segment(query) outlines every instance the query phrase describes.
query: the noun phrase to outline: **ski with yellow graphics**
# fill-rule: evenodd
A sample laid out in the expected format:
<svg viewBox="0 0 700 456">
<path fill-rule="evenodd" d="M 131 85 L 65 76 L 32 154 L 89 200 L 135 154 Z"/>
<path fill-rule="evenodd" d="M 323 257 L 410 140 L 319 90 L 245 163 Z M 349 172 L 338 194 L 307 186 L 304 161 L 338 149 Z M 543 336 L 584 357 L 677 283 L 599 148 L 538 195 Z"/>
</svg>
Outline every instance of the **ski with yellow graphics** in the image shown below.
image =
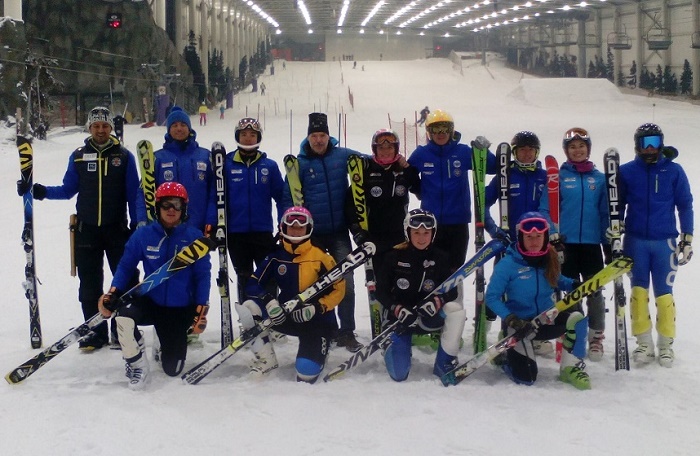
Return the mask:
<svg viewBox="0 0 700 456">
<path fill-rule="evenodd" d="M 551 324 L 559 313 L 576 305 L 584 298 L 591 295 L 607 284 L 631 270 L 633 262 L 630 257 L 620 256 L 614 260 L 588 280 L 561 299 L 551 308 L 543 312 L 530 321 L 528 325 L 515 333 L 502 339 L 441 377 L 442 382 L 444 386 L 455 385 L 462 381 L 500 354 L 513 347 L 543 324 Z"/>
<path fill-rule="evenodd" d="M 190 266 L 199 260 L 207 256 L 216 245 L 213 241 L 206 237 L 202 237 L 185 247 L 170 260 L 148 276 L 144 280 L 122 295 L 119 299 L 117 306 L 121 306 L 127 304 L 139 296 L 147 293 L 154 288 L 160 285 L 169 279 L 175 274 Z M 91 333 L 92 329 L 106 319 L 98 313 L 91 318 L 72 330 L 65 336 L 43 351 L 9 372 L 5 377 L 8 383 L 13 384 L 18 383 L 24 380 L 71 345 Z"/>
<path fill-rule="evenodd" d="M 283 162 L 286 174 L 286 178 L 292 198 L 293 205 L 301 207 L 304 203 L 303 197 L 302 186 L 300 178 L 298 158 L 293 155 L 289 154 L 284 157 Z"/>
<path fill-rule="evenodd" d="M 156 182 L 155 177 L 155 165 L 154 150 L 151 142 L 146 140 L 140 140 L 137 145 L 137 153 L 140 165 L 141 181 L 141 185 L 144 196 L 148 221 L 154 221 L 156 212 L 155 203 Z"/>
</svg>

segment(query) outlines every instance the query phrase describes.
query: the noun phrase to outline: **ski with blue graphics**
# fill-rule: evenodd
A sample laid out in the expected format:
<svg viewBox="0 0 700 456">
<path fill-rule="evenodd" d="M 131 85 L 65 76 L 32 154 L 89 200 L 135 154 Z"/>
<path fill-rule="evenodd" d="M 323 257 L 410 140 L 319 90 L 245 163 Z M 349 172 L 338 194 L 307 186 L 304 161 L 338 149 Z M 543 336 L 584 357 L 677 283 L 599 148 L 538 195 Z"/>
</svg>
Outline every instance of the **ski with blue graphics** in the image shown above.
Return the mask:
<svg viewBox="0 0 700 456">
<path fill-rule="evenodd" d="M 23 194 L 24 216 L 24 224 L 21 238 L 26 258 L 25 273 L 25 280 L 22 285 L 29 303 L 30 323 L 30 340 L 32 348 L 40 348 L 42 344 L 42 337 L 37 290 L 37 283 L 35 262 L 33 216 L 33 192 L 32 188 L 33 182 L 33 149 L 28 139 L 18 135 L 15 142 L 18 148 L 22 182 L 30 189 Z"/>
<path fill-rule="evenodd" d="M 148 276 L 144 280 L 122 295 L 119 299 L 117 306 L 121 306 L 159 286 L 174 275 L 208 255 L 211 250 L 216 247 L 213 241 L 206 237 L 202 237 L 185 247 L 166 263 Z M 87 335 L 106 318 L 98 313 L 91 318 L 72 330 L 65 336 L 43 351 L 8 373 L 5 377 L 8 383 L 13 384 L 18 383 L 24 380 L 71 345 Z"/>
<path fill-rule="evenodd" d="M 481 250 L 485 243 L 485 231 L 484 226 L 486 209 L 485 202 L 485 180 L 487 164 L 487 157 L 488 151 L 486 147 L 480 149 L 472 140 L 472 166 L 475 232 L 475 251 Z M 483 266 L 479 266 L 476 271 L 475 282 L 475 329 L 473 341 L 473 346 L 474 354 L 484 350 L 487 345 L 487 322 L 486 307 L 484 299 L 485 291 L 485 278 Z"/>
<path fill-rule="evenodd" d="M 512 335 L 505 337 L 441 377 L 443 386 L 456 385 L 468 377 L 481 367 L 488 363 L 500 354 L 513 347 L 542 325 L 551 324 L 559 313 L 576 305 L 584 298 L 593 294 L 608 283 L 630 271 L 633 263 L 631 258 L 620 256 L 577 288 L 573 290 L 560 300 L 551 308 L 543 312 L 530 321 L 528 325 Z"/>
<path fill-rule="evenodd" d="M 284 157 L 283 162 L 285 170 L 286 178 L 289 188 L 292 200 L 294 206 L 302 207 L 304 203 L 303 196 L 302 186 L 300 178 L 300 174 L 298 158 L 291 154 L 289 154 Z"/>
<path fill-rule="evenodd" d="M 226 177 L 224 171 L 224 165 L 226 157 L 226 150 L 224 146 L 221 142 L 214 142 L 211 149 L 212 159 L 216 182 L 216 198 L 217 224 L 214 236 L 217 244 L 219 260 L 219 269 L 216 281 L 221 299 L 221 349 L 233 343 L 233 329 L 230 294 L 228 264 L 227 243 L 227 210 Z"/>
<path fill-rule="evenodd" d="M 297 302 L 302 303 L 308 302 L 317 297 L 325 290 L 342 279 L 345 275 L 350 274 L 358 267 L 370 259 L 376 251 L 375 245 L 368 241 L 350 253 L 313 284 L 300 293 L 293 299 L 282 304 L 285 314 L 289 314 L 295 309 Z M 272 327 L 272 322 L 267 319 L 249 329 L 242 331 L 241 335 L 230 344 L 215 353 L 185 373 L 181 377 L 186 384 L 197 384 L 213 371 L 255 339 L 264 331 Z"/>
<path fill-rule="evenodd" d="M 470 259 L 430 293 L 425 299 L 435 294 L 444 293 L 451 290 L 477 269 L 506 249 L 508 246 L 499 240 L 493 240 L 488 243 Z M 391 344 L 391 335 L 396 331 L 401 331 L 401 326 L 398 321 L 394 321 L 385 328 L 379 335 L 353 355 L 349 359 L 332 370 L 323 378 L 324 382 L 335 380 L 350 370 L 365 362 L 369 357 L 378 351 L 385 349 Z"/>
<path fill-rule="evenodd" d="M 621 231 L 621 218 L 618 181 L 620 160 L 617 148 L 608 148 L 604 154 L 605 172 L 608 193 L 609 215 L 609 225 L 612 232 L 616 235 L 616 239 L 612 242 L 611 248 L 613 259 L 622 255 Z M 615 370 L 630 370 L 626 320 L 626 296 L 622 277 L 614 279 L 614 292 L 613 296 L 615 307 Z"/>
</svg>

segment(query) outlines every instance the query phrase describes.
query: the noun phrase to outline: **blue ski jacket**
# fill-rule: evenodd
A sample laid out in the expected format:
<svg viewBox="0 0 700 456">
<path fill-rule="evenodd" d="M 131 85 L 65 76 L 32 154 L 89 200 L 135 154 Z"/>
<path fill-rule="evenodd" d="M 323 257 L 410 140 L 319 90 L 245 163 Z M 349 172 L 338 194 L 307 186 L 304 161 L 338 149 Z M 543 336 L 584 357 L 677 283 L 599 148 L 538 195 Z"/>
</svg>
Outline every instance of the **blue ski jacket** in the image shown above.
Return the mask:
<svg viewBox="0 0 700 456">
<path fill-rule="evenodd" d="M 278 220 L 282 213 L 282 195 L 284 183 L 277 163 L 268 157 L 266 153 L 258 151 L 256 157 L 249 163 L 243 160 L 238 149 L 227 154 L 224 164 L 224 172 L 226 184 L 227 212 L 227 232 L 232 233 L 265 232 L 273 232 L 272 207 L 272 199 L 276 201 Z"/>
<path fill-rule="evenodd" d="M 559 233 L 565 236 L 565 244 L 610 244 L 604 235 L 609 225 L 609 213 L 605 175 L 594 167 L 591 171 L 582 173 L 575 170 L 572 164 L 565 161 L 561 166 L 559 174 L 560 192 L 560 214 Z M 549 200 L 546 191 L 541 200 L 540 211 L 549 218 Z M 552 233 L 557 232 L 553 228 Z"/>
<path fill-rule="evenodd" d="M 519 318 L 529 320 L 546 310 L 551 308 L 555 303 L 555 291 L 545 278 L 544 269 L 530 266 L 512 244 L 504 256 L 494 267 L 493 273 L 488 284 L 485 296 L 486 305 L 504 320 L 509 314 L 514 314 Z M 570 292 L 573 288 L 573 279 L 560 275 L 558 282 L 559 289 Z"/>
<path fill-rule="evenodd" d="M 656 163 L 648 164 L 638 157 L 620 167 L 620 198 L 622 215 L 625 215 L 625 229 L 627 233 L 643 239 L 656 240 L 678 237 L 675 213 L 677 209 L 680 225 L 680 232 L 693 234 L 694 222 L 693 200 L 688 179 L 681 166 L 662 156 Z"/>
<path fill-rule="evenodd" d="M 451 139 L 446 145 L 440 147 L 431 140 L 425 145 L 419 146 L 409 157 L 408 162 L 419 170 L 421 175 L 421 208 L 432 212 L 436 217 L 438 223 L 450 225 L 465 224 L 471 222 L 471 196 L 469 180 L 467 171 L 472 169 L 472 149 L 468 146 Z M 487 158 L 487 174 L 495 174 L 497 170 L 496 156 L 489 151 Z"/>
<path fill-rule="evenodd" d="M 133 277 L 133 273 L 139 262 L 143 262 L 143 270 L 146 276 L 152 273 L 167 262 L 183 248 L 203 235 L 198 229 L 183 223 L 174 228 L 168 235 L 160 223 L 155 222 L 139 228 L 131 236 L 125 247 L 124 253 L 119 263 L 111 285 L 115 287 L 122 292 L 128 291 L 128 286 Z M 162 284 L 152 289 L 147 295 L 156 305 L 167 307 L 182 307 L 200 304 L 208 304 L 211 284 L 211 263 L 208 255 L 174 275 Z"/>
<path fill-rule="evenodd" d="M 299 174 L 304 200 L 304 206 L 311 212 L 314 222 L 314 235 L 327 235 L 341 232 L 346 233 L 348 229 L 348 223 L 345 218 L 344 212 L 346 196 L 349 186 L 347 168 L 348 157 L 352 154 L 363 155 L 358 152 L 350 149 L 338 146 L 339 141 L 331 136 L 328 149 L 324 155 L 315 154 L 310 148 L 307 137 L 302 141 L 298 156 Z M 283 208 L 287 209 L 293 205 L 289 186 L 285 184 L 283 195 Z"/>
<path fill-rule="evenodd" d="M 134 155 L 124 147 L 116 137 L 112 136 L 109 145 L 101 150 L 94 145 L 90 137 L 85 140 L 85 145 L 75 150 L 70 156 L 61 186 L 46 186 L 46 200 L 68 200 L 77 194 L 76 209 L 78 217 L 82 222 L 95 226 L 103 226 L 122 223 L 126 223 L 127 203 L 131 226 L 135 228 L 137 221 L 146 221 L 144 199 L 139 196 L 139 179 Z M 140 218 L 139 208 L 143 205 L 143 218 Z"/>
<path fill-rule="evenodd" d="M 186 223 L 197 228 L 203 232 L 207 224 L 216 225 L 216 197 L 215 178 L 212 165 L 210 151 L 199 146 L 196 140 L 196 132 L 192 129 L 189 138 L 185 141 L 176 141 L 166 132 L 163 148 L 155 152 L 155 174 L 156 188 L 165 182 L 178 182 L 186 188 L 189 197 L 188 210 L 188 219 Z M 145 202 L 142 197 L 142 209 L 145 218 L 146 213 Z"/>
<path fill-rule="evenodd" d="M 533 171 L 523 170 L 511 162 L 509 169 L 508 215 L 510 240 L 517 240 L 516 225 L 522 214 L 531 211 L 538 211 L 541 197 L 547 181 L 546 170 L 542 169 L 541 161 L 536 161 L 537 168 Z M 486 207 L 489 208 L 498 202 L 500 194 L 499 176 L 493 178 L 486 188 Z M 485 220 L 485 229 L 493 236 L 498 226 L 487 210 Z"/>
</svg>

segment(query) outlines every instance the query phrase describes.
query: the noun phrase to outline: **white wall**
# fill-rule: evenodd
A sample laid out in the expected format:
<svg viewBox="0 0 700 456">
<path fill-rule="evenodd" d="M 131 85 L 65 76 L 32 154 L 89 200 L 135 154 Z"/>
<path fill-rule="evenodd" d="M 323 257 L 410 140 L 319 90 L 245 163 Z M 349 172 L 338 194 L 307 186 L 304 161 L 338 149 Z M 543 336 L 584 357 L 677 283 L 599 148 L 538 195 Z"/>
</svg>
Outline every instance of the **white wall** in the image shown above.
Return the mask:
<svg viewBox="0 0 700 456">
<path fill-rule="evenodd" d="M 432 55 L 433 40 L 431 36 L 403 35 L 394 35 L 370 33 L 360 34 L 356 32 L 346 32 L 342 34 L 326 33 L 326 60 L 329 61 L 342 59 L 342 55 L 354 55 L 354 60 L 380 60 L 380 53 L 383 60 L 405 60 L 422 59 Z"/>
</svg>

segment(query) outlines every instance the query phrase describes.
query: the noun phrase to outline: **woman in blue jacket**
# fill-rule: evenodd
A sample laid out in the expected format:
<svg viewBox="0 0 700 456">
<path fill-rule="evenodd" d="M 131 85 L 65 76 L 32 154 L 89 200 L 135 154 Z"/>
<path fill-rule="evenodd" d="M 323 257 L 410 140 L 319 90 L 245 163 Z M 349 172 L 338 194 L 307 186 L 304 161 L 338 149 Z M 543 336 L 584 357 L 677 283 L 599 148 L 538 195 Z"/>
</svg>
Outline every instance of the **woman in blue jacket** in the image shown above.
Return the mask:
<svg viewBox="0 0 700 456">
<path fill-rule="evenodd" d="M 560 216 L 559 233 L 564 244 L 565 252 L 562 273 L 571 278 L 587 280 L 604 267 L 601 249 L 602 244 L 609 262 L 611 255 L 609 243 L 606 238 L 606 231 L 609 225 L 609 212 L 605 175 L 590 161 L 591 147 L 591 138 L 584 128 L 571 128 L 563 135 L 562 146 L 567 158 L 561 166 L 559 177 Z M 588 336 L 588 356 L 591 361 L 600 361 L 604 353 L 603 345 L 605 325 L 605 299 L 601 290 L 587 298 L 589 331 Z M 549 202 L 546 194 L 542 199 L 542 213 L 549 215 Z"/>
<path fill-rule="evenodd" d="M 549 225 L 543 214 L 536 212 L 527 212 L 521 216 L 517 226 L 517 241 L 510 246 L 502 260 L 496 264 L 485 295 L 486 304 L 505 322 L 507 335 L 512 335 L 540 313 L 553 307 L 555 288 L 570 292 L 578 283 L 562 275 L 556 251 L 549 243 Z M 532 385 L 536 380 L 538 371 L 532 340 L 550 340 L 565 334 L 559 379 L 579 389 L 590 389 L 590 380 L 582 360 L 584 355 L 587 326 L 586 318 L 578 311 L 559 313 L 550 325 L 542 325 L 536 332 L 506 351 L 504 370 L 513 381 L 520 384 Z"/>
<path fill-rule="evenodd" d="M 170 376 L 179 375 L 183 369 L 186 356 L 188 327 L 192 326 L 195 333 L 200 333 L 206 328 L 211 276 L 210 258 L 206 256 L 167 281 L 131 303 L 116 310 L 115 318 L 123 357 L 126 363 L 126 374 L 129 379 L 129 387 L 133 389 L 143 389 L 149 373 L 149 367 L 145 352 L 145 342 L 143 334 L 137 329 L 136 325 L 153 325 L 161 345 L 161 360 L 163 371 Z M 157 222 L 138 228 L 126 244 L 124 254 L 118 266 L 109 291 L 100 298 L 99 305 L 100 312 L 108 318 L 112 316 L 112 306 L 123 292 L 127 291 L 130 279 L 139 262 L 143 263 L 144 272 L 147 277 L 185 247 L 201 236 L 201 231 L 184 223 L 187 217 L 188 196 L 184 186 L 175 182 L 168 182 L 159 186 L 156 192 Z"/>
</svg>

